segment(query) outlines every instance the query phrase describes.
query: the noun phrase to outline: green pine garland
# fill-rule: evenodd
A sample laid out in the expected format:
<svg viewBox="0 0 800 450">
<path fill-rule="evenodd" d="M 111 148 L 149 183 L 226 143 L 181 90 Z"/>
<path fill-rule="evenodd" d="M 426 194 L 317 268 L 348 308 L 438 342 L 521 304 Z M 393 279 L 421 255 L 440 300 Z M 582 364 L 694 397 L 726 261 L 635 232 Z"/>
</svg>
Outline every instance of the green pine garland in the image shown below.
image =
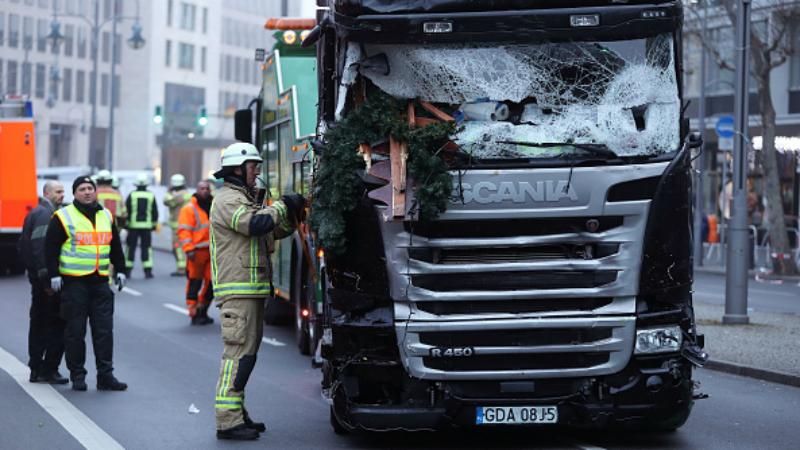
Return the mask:
<svg viewBox="0 0 800 450">
<path fill-rule="evenodd" d="M 377 142 L 391 136 L 408 143 L 409 153 L 407 165 L 408 176 L 416 180 L 416 206 L 421 220 L 435 219 L 441 212 L 445 211 L 452 192 L 452 179 L 443 160 L 438 155 L 439 151 L 455 131 L 455 125 L 451 122 L 440 122 L 418 128 L 409 127 L 405 108 L 406 102 L 392 97 L 382 92 L 374 92 L 362 105 L 351 112 L 325 135 L 326 144 L 321 163 L 316 174 L 312 212 L 310 220 L 322 247 L 332 254 L 344 254 L 347 246 L 345 235 L 345 215 L 356 207 L 360 197 L 365 194 L 364 185 L 358 173 L 366 169 L 364 161 L 357 151 L 359 144 Z"/>
</svg>

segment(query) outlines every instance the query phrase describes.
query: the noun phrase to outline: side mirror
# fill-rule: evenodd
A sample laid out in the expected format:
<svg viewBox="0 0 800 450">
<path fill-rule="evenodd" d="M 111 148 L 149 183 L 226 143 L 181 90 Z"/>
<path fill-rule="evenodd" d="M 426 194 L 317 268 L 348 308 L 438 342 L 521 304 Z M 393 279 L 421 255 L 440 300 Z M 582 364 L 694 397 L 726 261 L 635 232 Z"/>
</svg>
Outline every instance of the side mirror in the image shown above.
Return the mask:
<svg viewBox="0 0 800 450">
<path fill-rule="evenodd" d="M 253 114 L 251 109 L 242 109 L 236 111 L 234 116 L 235 128 L 235 139 L 242 142 L 253 143 L 253 128 L 252 124 L 253 120 Z"/>
<path fill-rule="evenodd" d="M 698 133 L 690 133 L 687 140 L 688 147 L 691 149 L 695 149 L 700 148 L 703 144 L 703 140 L 700 134 Z"/>
</svg>

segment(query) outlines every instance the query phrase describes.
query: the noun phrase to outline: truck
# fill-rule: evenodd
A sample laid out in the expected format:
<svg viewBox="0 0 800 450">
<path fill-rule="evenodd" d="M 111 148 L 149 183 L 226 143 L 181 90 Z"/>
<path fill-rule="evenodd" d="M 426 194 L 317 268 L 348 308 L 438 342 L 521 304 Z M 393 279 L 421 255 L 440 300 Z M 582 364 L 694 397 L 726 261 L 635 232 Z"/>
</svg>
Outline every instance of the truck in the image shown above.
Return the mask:
<svg viewBox="0 0 800 450">
<path fill-rule="evenodd" d="M 17 243 L 20 238 L 25 217 L 38 204 L 36 170 L 35 135 L 32 103 L 28 99 L 18 96 L 5 96 L 0 102 L 0 275 L 6 273 L 19 274 L 25 271 L 17 252 Z"/>
<path fill-rule="evenodd" d="M 315 18 L 269 18 L 264 26 L 272 32 L 275 43 L 269 53 L 265 52 L 261 68 L 261 88 L 259 94 L 246 108 L 235 113 L 235 135 L 238 140 L 254 143 L 261 151 L 264 160 L 261 177 L 265 194 L 263 201 L 268 205 L 285 193 L 292 192 L 308 195 L 310 191 L 311 171 L 314 162 L 311 142 L 316 134 L 316 106 L 318 98 L 315 48 L 301 46 L 302 42 L 316 24 Z M 274 293 L 266 302 L 265 323 L 275 325 L 290 323 L 294 325 L 297 347 L 301 354 L 310 355 L 314 350 L 319 334 L 320 288 L 317 275 L 319 268 L 314 262 L 318 259 L 312 255 L 313 244 L 306 226 L 302 223 L 299 231 L 290 238 L 275 242 L 275 250 L 271 259 Z"/>
</svg>

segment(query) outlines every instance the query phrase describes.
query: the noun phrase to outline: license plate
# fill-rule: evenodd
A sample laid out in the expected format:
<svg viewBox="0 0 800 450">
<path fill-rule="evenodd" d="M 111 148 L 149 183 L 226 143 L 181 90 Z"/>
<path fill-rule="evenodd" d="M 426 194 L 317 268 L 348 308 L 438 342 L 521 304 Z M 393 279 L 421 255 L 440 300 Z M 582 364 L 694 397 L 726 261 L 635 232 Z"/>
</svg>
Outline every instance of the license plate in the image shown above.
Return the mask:
<svg viewBox="0 0 800 450">
<path fill-rule="evenodd" d="M 489 407 L 476 407 L 476 424 L 480 425 L 495 424 L 550 424 L 557 423 L 558 419 L 558 410 L 556 406 L 493 406 Z"/>
</svg>

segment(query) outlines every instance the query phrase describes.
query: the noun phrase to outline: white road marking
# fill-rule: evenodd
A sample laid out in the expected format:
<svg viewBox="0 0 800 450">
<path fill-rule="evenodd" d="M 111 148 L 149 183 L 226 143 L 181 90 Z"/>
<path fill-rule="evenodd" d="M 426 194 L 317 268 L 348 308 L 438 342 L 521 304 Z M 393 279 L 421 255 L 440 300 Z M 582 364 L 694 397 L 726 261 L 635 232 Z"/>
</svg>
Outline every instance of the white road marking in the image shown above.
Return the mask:
<svg viewBox="0 0 800 450">
<path fill-rule="evenodd" d="M 262 337 L 262 341 L 263 343 L 274 346 L 279 347 L 285 346 L 286 344 L 279 341 L 273 338 Z"/>
<path fill-rule="evenodd" d="M 0 348 L 0 367 L 12 377 L 28 395 L 32 398 L 84 447 L 88 449 L 125 449 L 118 442 L 103 430 L 79 409 L 64 398 L 61 394 L 48 384 L 36 384 L 28 382 L 29 372 L 28 367 L 2 348 Z"/>
<path fill-rule="evenodd" d="M 124 287 L 122 290 L 122 292 L 124 292 L 134 296 L 140 296 L 144 295 L 142 293 L 138 291 L 128 287 Z"/>
<path fill-rule="evenodd" d="M 172 310 L 181 314 L 188 315 L 189 313 L 187 309 L 170 303 L 164 303 L 163 306 L 168 309 Z"/>
<path fill-rule="evenodd" d="M 581 443 L 573 440 L 569 440 L 564 442 L 575 447 L 582 450 L 606 450 L 605 448 L 588 444 Z"/>
</svg>

